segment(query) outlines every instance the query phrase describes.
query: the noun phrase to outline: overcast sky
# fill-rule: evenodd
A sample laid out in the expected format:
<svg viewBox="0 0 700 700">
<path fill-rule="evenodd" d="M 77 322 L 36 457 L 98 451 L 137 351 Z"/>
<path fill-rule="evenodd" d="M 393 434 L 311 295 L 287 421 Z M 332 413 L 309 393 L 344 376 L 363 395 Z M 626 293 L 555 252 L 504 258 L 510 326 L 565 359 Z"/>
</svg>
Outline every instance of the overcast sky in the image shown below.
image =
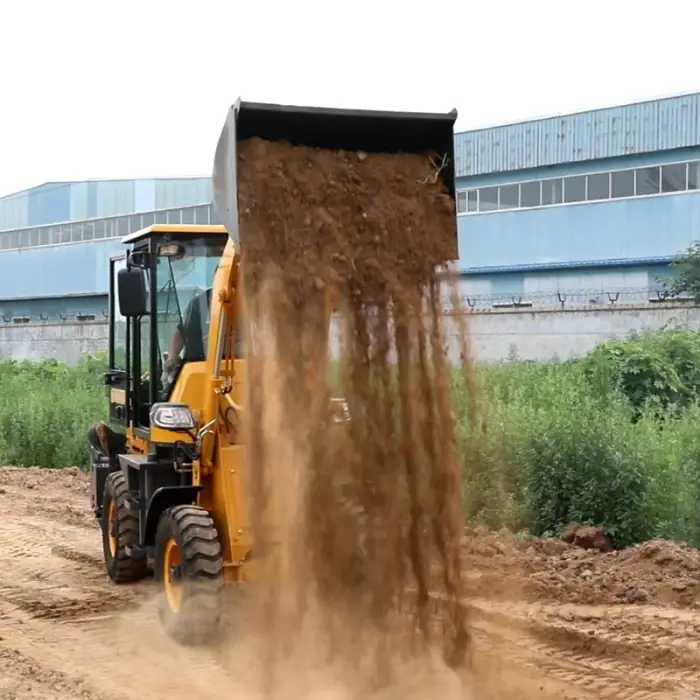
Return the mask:
<svg viewBox="0 0 700 700">
<path fill-rule="evenodd" d="M 214 148 L 227 108 L 237 98 L 294 104 L 429 111 L 459 109 L 458 130 L 621 103 L 700 89 L 699 48 L 700 3 L 688 0 L 650 4 L 624 0 L 589 0 L 585 3 L 548 0 L 475 2 L 471 0 L 317 2 L 313 0 L 119 0 L 5 0 L 0 5 L 0 196 L 47 181 L 72 179 L 210 175 Z"/>
</svg>

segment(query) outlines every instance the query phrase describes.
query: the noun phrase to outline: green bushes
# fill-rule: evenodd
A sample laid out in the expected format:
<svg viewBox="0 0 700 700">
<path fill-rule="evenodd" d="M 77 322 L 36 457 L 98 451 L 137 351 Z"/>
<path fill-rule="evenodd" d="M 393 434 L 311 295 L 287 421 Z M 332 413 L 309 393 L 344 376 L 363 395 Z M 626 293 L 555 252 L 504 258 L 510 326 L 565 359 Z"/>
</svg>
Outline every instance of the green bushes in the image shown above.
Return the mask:
<svg viewBox="0 0 700 700">
<path fill-rule="evenodd" d="M 462 429 L 462 445 L 465 455 L 465 501 L 471 517 L 491 524 L 500 517 L 510 522 L 513 527 L 542 535 L 558 533 L 567 523 L 574 521 L 602 526 L 619 547 L 657 536 L 678 538 L 700 546 L 700 409 L 697 405 L 700 389 L 700 336 L 691 332 L 669 331 L 662 333 L 640 335 L 626 342 L 603 344 L 582 361 L 544 364 L 514 363 L 479 370 L 481 425 Z M 456 393 L 463 398 L 461 385 Z"/>
<path fill-rule="evenodd" d="M 24 466 L 37 465 L 52 467 L 72 465 L 87 466 L 87 430 L 98 418 L 104 418 L 107 405 L 102 375 L 106 367 L 101 359 L 88 358 L 74 369 L 52 360 L 39 363 L 7 361 L 0 362 L 0 459 L 1 463 Z"/>
<path fill-rule="evenodd" d="M 541 535 L 556 534 L 571 521 L 601 525 L 619 547 L 656 536 L 681 539 L 700 547 L 700 333 L 668 329 L 659 333 L 641 334 L 623 342 L 606 343 L 581 360 L 558 363 L 511 362 L 477 369 L 477 414 L 469 421 L 466 384 L 460 372 L 455 373 L 455 408 L 464 463 L 464 503 L 470 518 L 493 526 L 504 525 Z M 106 417 L 107 401 L 102 379 L 104 360 L 89 358 L 75 369 L 56 363 L 0 362 L 0 461 L 6 464 L 56 466 L 87 465 L 86 431 L 95 420 Z"/>
</svg>

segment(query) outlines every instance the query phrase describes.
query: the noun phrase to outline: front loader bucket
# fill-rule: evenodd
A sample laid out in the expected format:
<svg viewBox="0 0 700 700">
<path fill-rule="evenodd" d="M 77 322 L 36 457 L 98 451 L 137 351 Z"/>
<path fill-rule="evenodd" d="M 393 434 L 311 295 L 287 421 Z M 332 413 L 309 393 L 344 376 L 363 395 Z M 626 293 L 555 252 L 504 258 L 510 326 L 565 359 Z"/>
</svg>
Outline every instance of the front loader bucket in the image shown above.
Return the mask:
<svg viewBox="0 0 700 700">
<path fill-rule="evenodd" d="M 359 150 L 368 152 L 436 154 L 444 165 L 439 174 L 453 200 L 455 195 L 454 141 L 453 127 L 457 117 L 456 109 L 446 113 L 409 113 L 318 108 L 244 102 L 239 99 L 229 110 L 216 150 L 212 179 L 214 208 L 216 215 L 236 244 L 239 239 L 237 171 L 237 144 L 254 137 L 270 141 L 284 141 L 297 145 L 333 150 Z M 456 255 L 456 234 L 455 230 L 455 259 Z"/>
</svg>

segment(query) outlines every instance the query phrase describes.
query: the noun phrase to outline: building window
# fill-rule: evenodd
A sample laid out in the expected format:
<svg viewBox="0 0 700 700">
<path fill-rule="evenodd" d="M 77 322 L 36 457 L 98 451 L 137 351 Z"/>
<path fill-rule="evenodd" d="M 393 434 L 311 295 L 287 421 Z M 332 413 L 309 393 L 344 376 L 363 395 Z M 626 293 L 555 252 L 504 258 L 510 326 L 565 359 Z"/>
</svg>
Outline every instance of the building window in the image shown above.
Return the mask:
<svg viewBox="0 0 700 700">
<path fill-rule="evenodd" d="M 635 171 L 636 175 L 636 187 L 635 191 L 637 196 L 643 196 L 656 194 L 660 193 L 660 167 L 647 167 L 645 168 L 640 168 Z"/>
<path fill-rule="evenodd" d="M 572 177 L 568 177 L 564 179 L 564 203 L 576 203 L 586 201 L 586 176 L 576 176 Z"/>
<path fill-rule="evenodd" d="M 498 187 L 489 187 L 487 188 L 483 188 L 479 190 L 479 212 L 497 211 L 498 207 Z"/>
<path fill-rule="evenodd" d="M 209 223 L 209 213 L 208 208 L 205 204 L 204 206 L 199 206 L 195 208 L 195 223 L 205 225 Z"/>
<path fill-rule="evenodd" d="M 499 196 L 499 209 L 501 210 L 518 208 L 519 204 L 519 186 L 516 184 L 513 185 L 501 186 Z"/>
<path fill-rule="evenodd" d="M 181 208 L 167 211 L 167 224 L 181 224 L 182 222 L 181 220 L 182 212 Z"/>
<path fill-rule="evenodd" d="M 561 179 L 551 179 L 542 181 L 542 205 L 551 205 L 563 203 L 563 185 Z"/>
<path fill-rule="evenodd" d="M 611 174 L 611 197 L 614 198 L 630 197 L 634 196 L 635 170 L 623 170 L 621 171 L 613 171 Z"/>
<path fill-rule="evenodd" d="M 181 223 L 191 225 L 195 224 L 195 209 L 190 207 L 191 208 L 183 208 L 181 211 Z"/>
<path fill-rule="evenodd" d="M 595 201 L 609 199 L 610 197 L 610 173 L 598 173 L 587 176 L 587 190 L 586 197 L 587 201 Z"/>
<path fill-rule="evenodd" d="M 673 164 L 662 166 L 661 171 L 661 193 L 669 193 L 685 191 L 687 187 L 687 163 Z"/>
<path fill-rule="evenodd" d="M 485 187 L 478 189 L 461 190 L 457 192 L 457 209 L 459 214 L 479 213 L 588 202 L 598 202 L 611 199 L 653 196 L 700 190 L 700 161 L 687 162 L 570 176 Z"/>
<path fill-rule="evenodd" d="M 532 182 L 528 182 L 520 184 L 520 206 L 523 208 L 536 207 L 541 205 L 541 182 L 537 181 Z"/>
<path fill-rule="evenodd" d="M 129 232 L 132 233 L 139 231 L 142 227 L 141 220 L 141 215 L 137 214 L 129 217 Z"/>
<path fill-rule="evenodd" d="M 457 213 L 460 214 L 467 213 L 467 191 L 458 191 L 456 197 Z"/>
</svg>

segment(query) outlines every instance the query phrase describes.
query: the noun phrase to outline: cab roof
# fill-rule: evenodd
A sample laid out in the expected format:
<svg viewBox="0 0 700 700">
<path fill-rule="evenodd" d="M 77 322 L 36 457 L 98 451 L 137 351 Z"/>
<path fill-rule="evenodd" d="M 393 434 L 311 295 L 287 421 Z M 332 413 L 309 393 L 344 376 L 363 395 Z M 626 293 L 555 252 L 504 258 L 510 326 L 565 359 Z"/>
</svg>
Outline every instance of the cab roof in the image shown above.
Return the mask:
<svg viewBox="0 0 700 700">
<path fill-rule="evenodd" d="M 227 235 L 226 228 L 222 225 L 214 224 L 209 225 L 201 224 L 168 224 L 158 223 L 146 227 L 122 237 L 121 243 L 128 244 L 142 240 L 153 234 L 171 234 L 186 235 L 217 234 Z"/>
</svg>

